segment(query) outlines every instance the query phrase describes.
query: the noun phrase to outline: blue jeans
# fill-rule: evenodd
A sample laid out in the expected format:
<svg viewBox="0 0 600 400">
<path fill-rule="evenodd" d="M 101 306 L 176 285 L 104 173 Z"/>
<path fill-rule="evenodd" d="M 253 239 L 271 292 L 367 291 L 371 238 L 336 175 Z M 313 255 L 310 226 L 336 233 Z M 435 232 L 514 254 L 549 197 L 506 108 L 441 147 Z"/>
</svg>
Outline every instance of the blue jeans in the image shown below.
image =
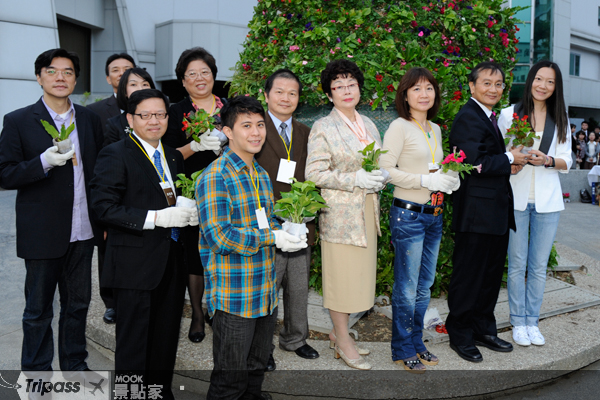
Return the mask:
<svg viewBox="0 0 600 400">
<path fill-rule="evenodd" d="M 511 230 L 508 249 L 509 265 L 507 286 L 509 299 L 510 315 L 510 321 L 513 326 L 537 326 L 545 288 L 547 265 L 549 257 L 557 230 L 560 212 L 538 213 L 533 203 L 529 203 L 525 211 L 514 211 L 516 226 L 516 232 Z M 527 271 L 527 280 L 525 283 L 525 275 Z"/>
<path fill-rule="evenodd" d="M 21 363 L 22 370 L 50 370 L 54 354 L 53 334 L 51 325 L 53 317 L 53 302 L 57 284 L 59 289 L 60 303 L 59 332 L 58 336 L 59 362 L 61 370 L 81 371 L 88 367 L 85 361 L 87 357 L 85 330 L 87 314 L 91 296 L 91 264 L 93 252 L 93 244 L 91 240 L 71 242 L 65 255 L 56 259 L 34 260 L 29 259 L 25 260 L 26 271 L 25 290 L 26 303 L 22 321 L 23 329 L 23 341 Z"/>
<path fill-rule="evenodd" d="M 393 360 L 407 359 L 427 350 L 422 340 L 423 319 L 429 304 L 430 296 L 430 289 L 434 282 L 437 261 L 442 232 L 443 214 L 437 215 L 420 213 L 392 206 L 390 217 L 390 226 L 392 234 L 392 242 L 395 248 L 394 271 L 394 282 L 392 298 L 392 339 L 391 343 Z"/>
</svg>

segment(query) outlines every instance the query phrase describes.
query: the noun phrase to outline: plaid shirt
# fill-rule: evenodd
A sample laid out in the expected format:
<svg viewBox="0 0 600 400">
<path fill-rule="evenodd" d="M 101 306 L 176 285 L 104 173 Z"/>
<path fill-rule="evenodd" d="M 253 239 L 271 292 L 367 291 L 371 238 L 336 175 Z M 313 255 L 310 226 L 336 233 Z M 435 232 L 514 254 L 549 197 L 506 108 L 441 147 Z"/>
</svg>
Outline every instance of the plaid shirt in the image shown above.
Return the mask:
<svg viewBox="0 0 600 400">
<path fill-rule="evenodd" d="M 199 178 L 196 187 L 196 196 L 199 213 L 200 229 L 199 252 L 204 267 L 205 283 L 205 291 L 209 314 L 213 316 L 215 311 L 219 310 L 246 318 L 255 318 L 271 314 L 278 303 L 278 297 L 276 292 L 275 255 L 275 237 L 271 229 L 281 229 L 273 213 L 274 204 L 271 181 L 267 172 L 255 161 L 253 162 L 259 177 L 260 205 L 266 209 L 266 214 L 269 220 L 270 229 L 258 229 L 258 225 L 255 210 L 259 208 L 256 193 L 249 174 L 250 170 L 242 159 L 226 146 L 223 155 L 209 165 Z"/>
</svg>

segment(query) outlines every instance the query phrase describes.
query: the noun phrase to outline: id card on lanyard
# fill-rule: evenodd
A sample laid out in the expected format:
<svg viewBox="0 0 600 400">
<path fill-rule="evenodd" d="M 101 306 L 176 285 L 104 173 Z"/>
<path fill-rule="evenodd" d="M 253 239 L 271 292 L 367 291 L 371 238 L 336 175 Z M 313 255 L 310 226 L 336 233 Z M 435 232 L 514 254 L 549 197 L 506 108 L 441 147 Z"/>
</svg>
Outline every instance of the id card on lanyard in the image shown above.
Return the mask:
<svg viewBox="0 0 600 400">
<path fill-rule="evenodd" d="M 292 131 L 289 148 L 281 136 L 280 136 L 288 156 L 287 160 L 282 158 L 280 161 L 276 181 L 284 183 L 291 184 L 295 173 L 296 163 L 295 161 L 291 161 L 291 155 L 293 136 L 293 127 Z"/>
<path fill-rule="evenodd" d="M 130 137 L 142 151 L 147 158 L 153 166 L 161 180 L 159 183 L 160 186 L 163 191 L 169 206 L 174 206 L 176 203 L 176 197 L 170 184 L 167 179 L 165 181 L 164 172 L 164 167 L 161 175 L 153 161 L 150 158 L 146 152 L 140 144 L 129 134 Z M 162 154 L 164 154 L 164 148 L 161 142 Z"/>
<path fill-rule="evenodd" d="M 259 229 L 268 229 L 270 228 L 268 220 L 266 214 L 266 209 L 263 207 L 261 205 L 259 192 L 260 184 L 258 173 L 254 167 L 257 178 L 257 183 L 255 184 L 249 169 L 248 172 L 251 182 L 256 192 L 257 200 L 259 208 L 255 210 L 255 214 L 258 222 Z"/>
</svg>

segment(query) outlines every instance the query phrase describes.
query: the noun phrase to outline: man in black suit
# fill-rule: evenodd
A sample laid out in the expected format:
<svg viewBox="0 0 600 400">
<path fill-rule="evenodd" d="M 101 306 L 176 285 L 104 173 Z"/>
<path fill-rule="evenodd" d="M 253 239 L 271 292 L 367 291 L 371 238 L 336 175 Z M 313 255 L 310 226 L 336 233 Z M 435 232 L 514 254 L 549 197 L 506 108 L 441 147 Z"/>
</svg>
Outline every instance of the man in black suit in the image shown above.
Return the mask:
<svg viewBox="0 0 600 400">
<path fill-rule="evenodd" d="M 58 343 L 60 370 L 85 370 L 87 357 L 85 331 L 87 313 L 91 295 L 91 262 L 95 238 L 101 234 L 93 223 L 89 206 L 89 183 L 102 142 L 101 124 L 97 115 L 71 102 L 69 96 L 74 89 L 79 72 L 79 59 L 76 54 L 62 49 L 53 49 L 40 54 L 35 62 L 35 73 L 43 91 L 43 97 L 34 104 L 5 115 L 3 129 L 0 135 L 0 186 L 6 189 L 17 189 L 16 210 L 17 256 L 24 259 L 26 268 L 25 293 L 26 303 L 23 318 L 23 342 L 21 364 L 22 370 L 51 370 L 54 351 L 52 328 L 54 294 L 58 285 L 60 296 L 60 311 Z M 59 131 L 73 124 L 74 129 L 70 135 L 72 149 L 61 155 L 41 121 L 45 121 Z"/>
<path fill-rule="evenodd" d="M 179 236 L 179 228 L 190 225 L 198 225 L 197 208 L 170 207 L 175 204 L 175 185 L 176 175 L 183 172 L 183 157 L 178 151 L 161 145 L 161 139 L 167 129 L 169 100 L 157 89 L 145 89 L 133 93 L 129 98 L 127 119 L 134 132 L 123 140 L 109 145 L 100 152 L 91 186 L 92 206 L 101 223 L 108 227 L 106 258 L 101 285 L 114 289 L 117 310 L 115 369 L 119 374 L 143 374 L 145 386 L 155 384 L 162 385 L 162 398 L 173 398 L 170 388 L 175 361 L 185 292 L 186 271 L 183 261 L 183 248 Z"/>
<path fill-rule="evenodd" d="M 106 61 L 105 67 L 106 79 L 107 83 L 112 86 L 113 94 L 105 99 L 88 105 L 87 107 L 100 116 L 105 142 L 108 134 L 107 129 L 107 120 L 121 114 L 116 98 L 121 77 L 126 70 L 135 67 L 134 59 L 129 55 L 125 53 L 117 53 L 111 55 Z M 104 322 L 111 324 L 116 322 L 116 315 L 114 297 L 111 289 L 100 287 L 100 295 L 106 307 L 105 313 L 103 318 Z M 105 241 L 100 241 L 98 245 L 98 268 L 99 278 L 102 275 L 106 245 Z"/>
<path fill-rule="evenodd" d="M 453 259 L 453 269 L 448 296 L 449 314 L 446 321 L 446 325 L 450 339 L 450 346 L 463 359 L 474 362 L 479 362 L 484 359 L 476 346 L 483 346 L 495 351 L 506 352 L 512 351 L 512 344 L 498 338 L 494 311 L 501 283 L 508 245 L 509 229 L 515 229 L 512 192 L 509 180 L 512 168 L 518 168 L 527 162 L 527 155 L 520 153 L 521 147 L 507 152 L 492 109 L 501 98 L 505 87 L 504 73 L 498 63 L 484 62 L 477 65 L 469 75 L 469 85 L 472 96 L 456 115 L 449 138 L 450 146 L 465 151 L 466 162 L 475 165 L 481 164 L 481 173 L 465 174 L 458 191 L 453 194 L 453 228 L 456 232 Z"/>
</svg>

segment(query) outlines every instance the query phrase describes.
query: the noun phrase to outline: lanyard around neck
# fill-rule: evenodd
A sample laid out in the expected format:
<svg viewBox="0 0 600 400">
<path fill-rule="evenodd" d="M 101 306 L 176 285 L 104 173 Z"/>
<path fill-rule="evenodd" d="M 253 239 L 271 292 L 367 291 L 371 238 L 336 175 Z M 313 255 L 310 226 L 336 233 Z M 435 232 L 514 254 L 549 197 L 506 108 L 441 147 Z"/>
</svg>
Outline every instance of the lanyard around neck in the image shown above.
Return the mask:
<svg viewBox="0 0 600 400">
<path fill-rule="evenodd" d="M 288 161 L 292 160 L 291 159 L 291 153 L 293 137 L 293 126 L 291 126 L 290 142 L 289 149 L 285 142 L 284 138 L 280 135 L 279 136 L 282 141 L 285 148 L 286 152 L 288 156 Z M 283 133 L 286 134 L 286 132 Z"/>
<path fill-rule="evenodd" d="M 136 144 L 142 151 L 147 158 L 151 163 L 156 171 L 158 175 L 161 179 L 163 183 L 165 182 L 164 167 L 163 170 L 162 177 L 158 170 L 156 166 L 152 160 L 147 153 L 139 143 L 132 137 L 131 133 L 130 132 L 129 136 Z M 163 148 L 162 143 L 161 141 L 161 146 L 163 154 L 164 154 L 164 146 Z"/>
<path fill-rule="evenodd" d="M 211 95 L 213 96 L 213 100 L 212 104 L 211 109 L 209 112 L 209 115 L 213 115 L 216 108 L 216 100 L 215 95 Z M 190 95 L 190 99 L 197 110 L 201 109 L 200 108 L 194 101 Z"/>
<path fill-rule="evenodd" d="M 253 167 L 257 177 L 256 181 L 258 182 L 255 184 L 251 174 L 250 169 L 248 171 L 249 176 L 256 193 L 259 209 L 262 209 L 259 193 L 260 184 L 259 177 L 258 173 L 256 169 L 253 164 Z"/>
<path fill-rule="evenodd" d="M 432 132 L 434 137 L 435 144 L 435 148 L 432 150 L 431 146 L 426 133 L 417 120 L 413 118 L 413 120 L 419 127 L 423 133 L 424 136 L 429 147 L 431 155 L 432 155 L 432 163 L 436 164 L 435 163 L 435 153 L 437 149 L 437 140 L 435 134 L 435 132 L 433 132 L 433 129 L 429 121 L 427 121 Z"/>
</svg>

